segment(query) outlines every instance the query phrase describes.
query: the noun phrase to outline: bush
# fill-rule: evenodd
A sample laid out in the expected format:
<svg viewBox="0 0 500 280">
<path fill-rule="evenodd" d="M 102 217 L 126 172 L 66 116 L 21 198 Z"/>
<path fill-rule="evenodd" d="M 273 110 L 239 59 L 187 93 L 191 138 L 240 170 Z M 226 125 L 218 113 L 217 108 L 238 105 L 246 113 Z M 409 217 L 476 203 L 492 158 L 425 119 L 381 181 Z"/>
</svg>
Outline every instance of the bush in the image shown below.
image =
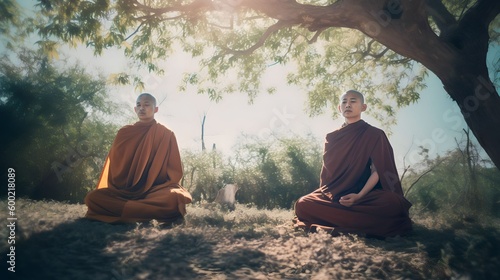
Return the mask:
<svg viewBox="0 0 500 280">
<path fill-rule="evenodd" d="M 433 159 L 426 158 L 420 165 L 422 167 L 407 170 L 409 174 L 404 177 L 402 182 L 407 193 L 407 197 L 414 205 L 414 209 L 425 210 L 433 212 L 449 212 L 447 211 L 466 213 L 467 216 L 476 215 L 487 215 L 492 214 L 500 218 L 498 207 L 500 203 L 500 172 L 490 163 L 481 159 L 474 145 L 469 142 L 465 148 L 459 147 Z"/>
<path fill-rule="evenodd" d="M 236 147 L 235 156 L 227 158 L 217 151 L 204 151 L 197 153 L 190 151 L 183 151 L 183 159 L 185 174 L 183 184 L 191 193 L 195 201 L 214 201 L 218 191 L 226 183 L 238 184 L 239 190 L 236 196 L 239 203 L 246 204 L 252 204 L 260 208 L 291 208 L 295 200 L 317 188 L 319 184 L 319 175 L 321 167 L 321 150 L 312 137 L 304 138 L 297 137 L 270 142 L 262 141 L 258 139 L 248 138 L 243 141 Z"/>
<path fill-rule="evenodd" d="M 95 186 L 105 157 L 118 127 L 106 121 L 112 111 L 116 111 L 117 106 L 106 98 L 106 82 L 104 78 L 96 78 L 88 74 L 78 65 L 58 69 L 42 54 L 27 50 L 19 51 L 17 64 L 10 61 L 6 56 L 0 62 L 0 130 L 4 133 L 0 140 L 0 169 L 14 168 L 16 172 L 17 195 L 30 197 L 36 199 L 51 199 L 81 202 L 86 193 Z"/>
</svg>

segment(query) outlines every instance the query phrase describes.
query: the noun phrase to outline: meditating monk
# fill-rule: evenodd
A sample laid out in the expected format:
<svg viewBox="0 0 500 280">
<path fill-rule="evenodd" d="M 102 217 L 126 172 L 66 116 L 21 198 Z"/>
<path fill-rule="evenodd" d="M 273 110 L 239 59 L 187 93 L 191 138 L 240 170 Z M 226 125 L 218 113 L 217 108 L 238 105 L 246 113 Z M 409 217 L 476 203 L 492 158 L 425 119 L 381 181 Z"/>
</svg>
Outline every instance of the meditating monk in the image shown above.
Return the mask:
<svg viewBox="0 0 500 280">
<path fill-rule="evenodd" d="M 87 194 L 85 198 L 85 203 L 88 207 L 86 218 L 109 223 L 136 222 L 148 221 L 154 219 L 160 222 L 169 223 L 182 219 L 186 212 L 185 205 L 191 202 L 191 195 L 179 184 L 183 174 L 180 155 L 175 135 L 171 130 L 156 122 L 154 116 L 158 109 L 155 98 L 151 94 L 143 93 L 137 99 L 135 111 L 139 119 L 135 124 L 125 126 L 119 130 L 109 152 L 96 189 Z"/>
<path fill-rule="evenodd" d="M 409 210 L 411 203 L 404 198 L 402 189 L 394 159 L 393 151 L 388 139 L 383 131 L 370 125 L 361 119 L 361 113 L 365 111 L 367 106 L 364 102 L 363 94 L 354 90 L 349 90 L 341 96 L 339 110 L 346 121 L 342 127 L 326 135 L 326 139 L 323 160 L 323 165 L 320 176 L 320 187 L 315 191 L 300 198 L 295 205 L 295 226 L 313 231 L 318 228 L 328 229 L 333 233 L 352 233 L 380 237 L 387 237 L 405 234 L 412 229 L 412 223 L 409 217 Z"/>
</svg>

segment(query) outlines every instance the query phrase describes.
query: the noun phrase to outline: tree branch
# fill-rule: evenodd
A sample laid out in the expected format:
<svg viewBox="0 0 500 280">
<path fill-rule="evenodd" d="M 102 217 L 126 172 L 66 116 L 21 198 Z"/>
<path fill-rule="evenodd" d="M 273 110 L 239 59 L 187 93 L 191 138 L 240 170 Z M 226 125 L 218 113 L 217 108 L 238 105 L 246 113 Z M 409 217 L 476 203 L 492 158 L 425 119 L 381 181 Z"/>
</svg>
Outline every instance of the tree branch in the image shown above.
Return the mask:
<svg viewBox="0 0 500 280">
<path fill-rule="evenodd" d="M 281 21 L 278 21 L 278 22 L 268 28 L 260 38 L 258 42 L 249 48 L 245 50 L 233 50 L 226 47 L 222 47 L 227 53 L 237 55 L 248 55 L 252 53 L 257 49 L 260 48 L 271 35 L 282 28 L 291 26 L 292 25 L 287 22 Z"/>
<path fill-rule="evenodd" d="M 406 197 L 411 189 L 417 184 L 419 180 L 429 173 L 433 171 L 436 166 L 433 166 L 433 167 L 429 169 L 420 175 L 410 186 L 406 191 L 404 195 Z"/>
<path fill-rule="evenodd" d="M 478 0 L 476 4 L 468 10 L 464 15 L 461 21 L 470 24 L 474 24 L 481 25 L 487 29 L 489 25 L 496 17 L 500 12 L 500 1 L 496 0 Z"/>
<path fill-rule="evenodd" d="M 356 51 L 348 53 L 351 55 L 356 54 L 362 55 L 361 56 L 361 58 L 371 57 L 376 61 L 377 61 L 383 57 L 390 49 L 386 47 L 381 52 L 377 53 L 372 52 L 372 44 L 376 42 L 373 38 L 367 43 L 367 48 L 363 51 Z M 390 61 L 387 61 L 388 64 L 397 64 L 406 63 L 412 60 L 408 58 L 403 58 L 401 59 L 394 60 Z"/>
<path fill-rule="evenodd" d="M 441 0 L 426 0 L 427 12 L 429 16 L 431 16 L 441 33 L 445 33 L 448 29 L 457 24 L 455 17 L 451 14 L 443 4 Z"/>
<path fill-rule="evenodd" d="M 462 51 L 465 56 L 472 58 L 475 60 L 483 61 L 488 50 L 489 40 L 489 26 L 490 24 L 500 12 L 500 1 L 496 0 L 478 0 L 475 5 L 470 8 L 465 12 L 455 28 L 445 36 L 442 36 L 446 41 L 460 51 Z M 464 42 L 473 42 L 467 44 Z"/>
<path fill-rule="evenodd" d="M 324 28 L 320 28 L 316 31 L 314 35 L 311 39 L 307 40 L 308 43 L 311 44 L 316 42 L 319 36 L 323 31 L 327 29 L 326 27 Z"/>
<path fill-rule="evenodd" d="M 388 64 L 393 65 L 397 65 L 410 62 L 413 60 L 409 58 L 402 58 L 400 59 L 399 59 L 387 61 Z"/>
<path fill-rule="evenodd" d="M 269 17 L 295 25 L 299 25 L 311 31 L 315 31 L 331 27 L 348 27 L 353 28 L 357 22 L 358 15 L 362 13 L 365 0 L 338 1 L 327 6 L 321 6 L 309 4 L 301 4 L 294 0 L 241 0 L 241 6 L 243 6 L 261 13 Z"/>
<path fill-rule="evenodd" d="M 159 15 L 171 12 L 181 12 L 186 13 L 188 12 L 193 14 L 198 13 L 201 11 L 206 11 L 210 10 L 214 8 L 212 1 L 208 0 L 196 0 L 189 4 L 172 6 L 164 7 L 160 8 L 156 8 L 143 4 L 136 0 L 127 0 L 123 3 L 130 4 L 138 10 L 144 13 L 149 14 Z"/>
<path fill-rule="evenodd" d="M 123 40 L 126 41 L 129 39 L 138 32 L 144 23 L 145 22 L 141 22 L 139 26 L 138 26 L 134 32 L 133 32 L 128 36 Z"/>
</svg>

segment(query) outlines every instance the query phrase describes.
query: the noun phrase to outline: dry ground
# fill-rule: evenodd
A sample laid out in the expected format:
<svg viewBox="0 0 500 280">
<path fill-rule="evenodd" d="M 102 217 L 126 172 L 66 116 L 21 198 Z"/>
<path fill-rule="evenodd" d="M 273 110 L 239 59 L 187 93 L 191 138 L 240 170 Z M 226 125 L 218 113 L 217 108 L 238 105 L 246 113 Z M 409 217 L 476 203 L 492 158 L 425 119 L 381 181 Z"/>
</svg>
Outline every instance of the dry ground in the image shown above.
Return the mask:
<svg viewBox="0 0 500 280">
<path fill-rule="evenodd" d="M 500 227 L 498 219 L 481 219 L 459 216 L 413 215 L 416 230 L 408 236 L 379 240 L 350 235 L 333 237 L 324 232 L 309 234 L 294 230 L 291 223 L 292 213 L 288 210 L 259 210 L 253 207 L 238 205 L 234 211 L 228 211 L 216 205 L 189 205 L 185 223 L 172 227 L 165 227 L 155 222 L 139 224 L 111 225 L 82 219 L 86 209 L 84 205 L 67 204 L 58 202 L 39 202 L 19 198 L 16 202 L 17 227 L 15 248 L 16 260 L 15 273 L 8 272 L 6 263 L 8 250 L 7 205 L 6 200 L 0 201 L 0 219 L 5 224 L 0 231 L 0 242 L 2 269 L 0 279 L 241 279 L 500 279 Z"/>
</svg>

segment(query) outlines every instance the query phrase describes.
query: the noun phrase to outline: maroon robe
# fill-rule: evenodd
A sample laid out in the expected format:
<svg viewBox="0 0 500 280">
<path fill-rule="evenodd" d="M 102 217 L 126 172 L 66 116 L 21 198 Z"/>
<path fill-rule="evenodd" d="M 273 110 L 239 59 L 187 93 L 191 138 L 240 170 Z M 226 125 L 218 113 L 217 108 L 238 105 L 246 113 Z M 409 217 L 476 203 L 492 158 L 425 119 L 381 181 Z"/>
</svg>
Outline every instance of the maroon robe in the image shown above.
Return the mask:
<svg viewBox="0 0 500 280">
<path fill-rule="evenodd" d="M 328 134 L 326 138 L 319 189 L 299 199 L 295 205 L 295 211 L 297 218 L 297 226 L 305 228 L 320 227 L 332 229 L 337 232 L 358 233 L 385 237 L 403 234 L 411 230 L 412 224 L 409 215 L 410 202 L 405 199 L 394 160 L 393 150 L 384 132 L 361 120 Z M 351 193 L 358 193 L 363 187 L 371 173 L 370 166 L 373 162 L 379 176 L 379 181 L 373 189 L 349 208 L 338 203 L 341 196 Z"/>
</svg>

